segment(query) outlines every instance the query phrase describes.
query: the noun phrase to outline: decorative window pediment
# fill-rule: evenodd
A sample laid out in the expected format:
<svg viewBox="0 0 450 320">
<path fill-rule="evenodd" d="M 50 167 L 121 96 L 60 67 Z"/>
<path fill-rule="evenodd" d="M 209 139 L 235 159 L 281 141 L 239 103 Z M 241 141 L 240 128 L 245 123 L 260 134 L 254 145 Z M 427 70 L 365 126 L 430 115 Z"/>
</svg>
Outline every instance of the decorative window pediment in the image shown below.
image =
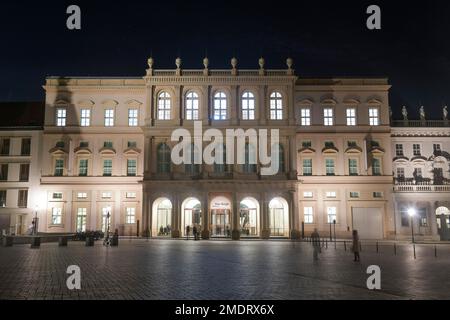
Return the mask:
<svg viewBox="0 0 450 320">
<path fill-rule="evenodd" d="M 372 98 L 368 100 L 367 103 L 373 105 L 381 105 L 382 103 L 382 101 L 376 98 Z"/>
<path fill-rule="evenodd" d="M 314 104 L 314 101 L 310 99 L 307 98 L 305 99 L 300 100 L 297 104 L 301 106 L 310 106 Z"/>
<path fill-rule="evenodd" d="M 65 148 L 54 146 L 56 147 L 54 147 L 49 150 L 49 154 L 50 153 L 55 156 L 58 155 L 65 155 L 69 153 L 64 149 Z"/>
<path fill-rule="evenodd" d="M 330 106 L 331 105 L 333 106 L 337 104 L 337 101 L 335 99 L 331 98 L 326 98 L 322 100 L 321 103 L 322 105 L 326 105 Z"/>
<path fill-rule="evenodd" d="M 92 152 L 88 147 L 84 147 L 80 146 L 74 149 L 74 153 L 78 155 L 84 155 L 82 154 L 88 155 L 92 154 Z"/>
<path fill-rule="evenodd" d="M 405 163 L 409 161 L 409 158 L 408 158 L 404 156 L 397 156 L 393 158 L 393 160 L 394 162 Z"/>
<path fill-rule="evenodd" d="M 411 162 L 422 163 L 422 162 L 426 162 L 427 160 L 427 158 L 423 156 L 415 156 L 411 158 Z"/>
<path fill-rule="evenodd" d="M 133 99 L 126 101 L 125 104 L 127 107 L 134 108 L 138 108 L 143 104 L 140 101 Z"/>
<path fill-rule="evenodd" d="M 370 152 L 370 153 L 375 154 L 381 154 L 381 155 L 385 153 L 385 151 L 382 147 L 378 146 L 372 146 Z"/>
<path fill-rule="evenodd" d="M 94 101 L 87 99 L 83 100 L 82 100 L 77 103 L 78 106 L 85 108 L 89 108 L 93 107 L 95 103 L 94 102 Z"/>
<path fill-rule="evenodd" d="M 119 103 L 116 101 L 112 99 L 106 99 L 108 100 L 104 100 L 101 104 L 103 105 L 101 106 L 108 107 L 116 107 Z"/>
<path fill-rule="evenodd" d="M 130 147 L 126 149 L 122 152 L 126 155 L 137 155 L 141 153 L 141 149 L 140 149 L 136 147 Z"/>
<path fill-rule="evenodd" d="M 55 106 L 60 107 L 65 107 L 69 105 L 70 103 L 67 101 L 63 99 L 59 99 L 55 101 L 54 104 Z"/>
<path fill-rule="evenodd" d="M 362 152 L 362 148 L 361 148 L 357 146 L 351 146 L 349 147 L 345 150 L 346 155 L 347 154 L 361 154 Z"/>
<path fill-rule="evenodd" d="M 322 153 L 325 154 L 336 154 L 340 151 L 334 146 L 327 146 L 329 147 L 325 147 L 322 149 Z"/>
<path fill-rule="evenodd" d="M 360 101 L 358 99 L 352 98 L 346 98 L 348 99 L 344 99 L 343 103 L 346 105 L 356 105 L 360 104 Z"/>
<path fill-rule="evenodd" d="M 104 155 L 111 154 L 111 155 L 116 154 L 116 150 L 112 147 L 103 147 L 99 150 L 99 154 L 100 153 Z"/>
<path fill-rule="evenodd" d="M 305 148 L 301 148 L 298 152 L 302 153 L 303 154 L 315 154 L 316 151 L 314 151 L 316 150 L 310 147 L 303 147 Z"/>
</svg>

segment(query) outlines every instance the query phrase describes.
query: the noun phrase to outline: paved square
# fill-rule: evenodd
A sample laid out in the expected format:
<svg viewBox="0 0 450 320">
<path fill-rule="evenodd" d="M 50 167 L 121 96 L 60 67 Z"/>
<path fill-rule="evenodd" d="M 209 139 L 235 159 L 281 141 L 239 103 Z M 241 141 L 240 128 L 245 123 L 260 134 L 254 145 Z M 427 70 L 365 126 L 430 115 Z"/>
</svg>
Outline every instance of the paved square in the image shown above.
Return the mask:
<svg viewBox="0 0 450 320">
<path fill-rule="evenodd" d="M 103 247 L 99 241 L 94 247 L 86 247 L 80 242 L 70 242 L 68 247 L 59 247 L 55 244 L 42 244 L 40 249 L 30 249 L 28 245 L 18 245 L 7 248 L 0 248 L 0 299 L 239 299 L 445 299 L 450 299 L 450 271 L 450 246 L 438 245 L 438 258 L 434 258 L 434 245 L 417 245 L 417 260 L 413 259 L 411 245 L 398 246 L 395 257 L 392 244 L 380 245 L 380 253 L 376 253 L 374 246 L 364 246 L 361 255 L 362 263 L 354 263 L 350 252 L 344 250 L 342 243 L 336 250 L 333 245 L 324 250 L 318 262 L 313 262 L 310 243 L 295 243 L 287 241 L 218 241 L 154 240 L 136 239 L 131 241 L 122 239 L 119 247 Z M 371 291 L 366 288 L 366 270 L 368 265 L 379 265 L 381 269 L 381 291 Z M 81 269 L 81 290 L 68 290 L 66 286 L 68 265 L 78 265 Z"/>
</svg>

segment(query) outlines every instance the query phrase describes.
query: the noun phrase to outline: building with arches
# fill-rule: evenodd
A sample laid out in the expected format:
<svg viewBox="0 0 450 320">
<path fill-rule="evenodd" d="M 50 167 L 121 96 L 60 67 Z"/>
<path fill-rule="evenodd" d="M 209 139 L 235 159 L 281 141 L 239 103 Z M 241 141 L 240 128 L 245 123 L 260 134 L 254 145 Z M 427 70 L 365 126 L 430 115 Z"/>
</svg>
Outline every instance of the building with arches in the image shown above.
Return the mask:
<svg viewBox="0 0 450 320">
<path fill-rule="evenodd" d="M 287 68 L 278 70 L 266 69 L 264 59 L 259 59 L 259 69 L 239 70 L 235 58 L 228 70 L 211 70 L 207 58 L 202 69 L 183 69 L 178 58 L 175 69 L 161 70 L 153 68 L 154 60 L 150 57 L 144 77 L 104 78 L 82 77 L 47 77 L 45 87 L 45 119 L 37 155 L 41 164 L 40 185 L 36 192 L 40 232 L 72 232 L 90 230 L 118 229 L 120 234 L 179 238 L 193 235 L 194 226 L 202 238 L 296 238 L 308 236 L 316 227 L 323 237 L 350 237 L 353 229 L 359 230 L 361 239 L 407 239 L 411 233 L 403 213 L 414 206 L 418 214 L 413 223 L 420 239 L 448 239 L 449 223 L 449 130 L 448 121 L 436 128 L 417 128 L 415 121 L 403 127 L 391 126 L 389 106 L 389 84 L 386 78 L 308 78 L 294 75 L 291 58 L 286 60 Z M 198 121 L 204 130 L 213 130 L 226 136 L 227 130 L 241 129 L 244 136 L 242 162 L 228 162 L 229 157 L 236 161 L 237 143 L 229 150 L 223 141 L 208 140 L 194 130 Z M 277 174 L 265 175 L 261 144 L 245 135 L 252 130 L 268 130 L 270 142 L 263 146 L 269 153 L 276 152 L 279 164 Z M 190 163 L 175 164 L 171 155 L 181 140 L 171 138 L 176 129 L 184 129 L 192 138 Z M 207 164 L 202 157 L 209 144 L 215 144 L 214 157 L 223 161 Z M 278 142 L 271 141 L 273 129 L 278 132 Z"/>
</svg>

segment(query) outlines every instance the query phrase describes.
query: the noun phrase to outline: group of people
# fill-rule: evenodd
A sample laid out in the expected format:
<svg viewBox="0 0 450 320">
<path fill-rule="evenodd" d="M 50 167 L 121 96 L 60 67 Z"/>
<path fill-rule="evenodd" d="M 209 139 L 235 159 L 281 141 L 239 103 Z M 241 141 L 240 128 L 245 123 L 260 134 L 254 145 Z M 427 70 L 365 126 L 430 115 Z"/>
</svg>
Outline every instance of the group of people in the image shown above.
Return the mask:
<svg viewBox="0 0 450 320">
<path fill-rule="evenodd" d="M 311 240 L 314 250 L 313 257 L 315 261 L 318 260 L 318 256 L 321 251 L 321 243 L 320 236 L 316 227 L 311 235 Z M 360 244 L 358 232 L 357 230 L 353 230 L 352 235 L 352 251 L 354 255 L 354 261 L 359 263 L 360 259 L 360 254 L 359 256 L 360 248 Z"/>
<path fill-rule="evenodd" d="M 159 230 L 159 234 L 157 235 L 162 236 L 166 236 L 171 234 L 171 226 L 169 225 L 165 226 L 167 227 L 160 226 Z"/>
<path fill-rule="evenodd" d="M 199 240 L 200 238 L 199 230 L 198 229 L 196 225 L 195 224 L 192 228 L 192 232 L 194 237 L 194 240 Z M 186 240 L 189 239 L 190 235 L 191 227 L 189 224 L 187 227 L 186 225 Z"/>
</svg>

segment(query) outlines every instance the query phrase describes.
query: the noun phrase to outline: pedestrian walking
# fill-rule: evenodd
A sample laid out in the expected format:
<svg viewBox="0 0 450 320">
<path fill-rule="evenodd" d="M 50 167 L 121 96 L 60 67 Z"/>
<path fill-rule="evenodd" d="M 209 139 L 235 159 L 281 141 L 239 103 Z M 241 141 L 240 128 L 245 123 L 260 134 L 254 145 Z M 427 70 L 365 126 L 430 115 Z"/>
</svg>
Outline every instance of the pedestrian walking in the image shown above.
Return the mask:
<svg viewBox="0 0 450 320">
<path fill-rule="evenodd" d="M 358 232 L 357 230 L 353 230 L 352 237 L 353 241 L 352 246 L 352 250 L 354 254 L 354 260 L 355 262 L 360 261 L 360 256 L 359 254 L 360 250 L 360 246 Z"/>
<path fill-rule="evenodd" d="M 186 228 L 186 239 L 187 241 L 190 235 L 190 227 L 189 224 Z"/>
<path fill-rule="evenodd" d="M 317 228 L 315 228 L 313 233 L 311 234 L 311 238 L 314 251 L 313 257 L 316 262 L 318 259 L 318 254 L 321 253 L 320 240 L 320 236 L 318 232 Z"/>
<path fill-rule="evenodd" d="M 197 228 L 194 224 L 193 229 L 194 240 L 198 240 Z"/>
</svg>

